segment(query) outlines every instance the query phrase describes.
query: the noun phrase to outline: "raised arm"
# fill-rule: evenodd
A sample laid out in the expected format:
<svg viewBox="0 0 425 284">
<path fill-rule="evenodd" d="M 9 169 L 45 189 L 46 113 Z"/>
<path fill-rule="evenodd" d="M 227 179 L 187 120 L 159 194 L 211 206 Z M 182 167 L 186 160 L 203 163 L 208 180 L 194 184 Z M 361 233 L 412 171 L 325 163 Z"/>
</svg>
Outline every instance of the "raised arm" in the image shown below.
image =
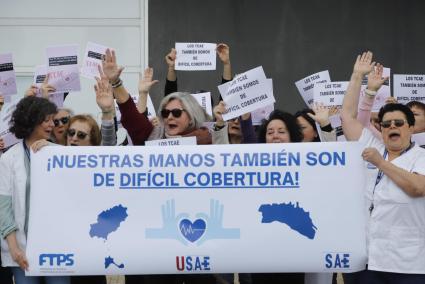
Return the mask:
<svg viewBox="0 0 425 284">
<path fill-rule="evenodd" d="M 388 77 L 383 78 L 383 66 L 378 63 L 372 72 L 368 76 L 368 83 L 363 95 L 360 97 L 359 110 L 357 117 L 357 119 L 361 122 L 364 127 L 369 127 L 370 123 L 371 112 L 376 95 L 379 90 L 384 83 L 388 78 Z"/>
<path fill-rule="evenodd" d="M 342 125 L 345 137 L 350 141 L 357 140 L 360 138 L 363 129 L 363 125 L 356 119 L 357 115 L 357 111 L 361 86 L 362 79 L 365 75 L 370 73 L 374 69 L 375 62 L 372 62 L 373 53 L 369 51 L 362 54 L 363 55 L 358 55 L 356 60 L 346 94 L 344 98 L 343 103 L 341 115 Z"/>
<path fill-rule="evenodd" d="M 104 59 L 102 62 L 102 69 L 105 75 L 109 80 L 112 85 L 113 89 L 113 93 L 116 100 L 118 104 L 124 103 L 130 98 L 128 91 L 124 88 L 123 82 L 120 78 L 121 74 L 125 67 L 118 67 L 115 52 L 114 50 L 107 49 L 105 55 Z M 100 71 L 100 66 L 99 69 Z"/>
<path fill-rule="evenodd" d="M 115 108 L 112 87 L 110 83 L 108 78 L 101 71 L 100 78 L 96 78 L 96 83 L 94 87 L 96 95 L 96 101 L 98 105 L 102 112 L 101 132 L 102 138 L 102 146 L 115 146 L 117 142 L 116 134 L 114 124 L 114 120 Z"/>
<path fill-rule="evenodd" d="M 151 87 L 159 82 L 158 80 L 153 80 L 153 68 L 149 67 L 145 69 L 143 75 L 141 72 L 139 75 L 139 82 L 138 87 L 139 97 L 138 104 L 137 108 L 140 113 L 145 113 L 147 110 L 147 98 Z"/>
<path fill-rule="evenodd" d="M 223 74 L 222 83 L 225 83 L 232 80 L 231 66 L 230 59 L 230 49 L 228 45 L 224 43 L 219 43 L 217 46 L 217 54 L 223 64 Z"/>
<path fill-rule="evenodd" d="M 176 51 L 173 47 L 170 52 L 165 56 L 165 60 L 168 66 L 166 79 L 164 92 L 164 96 L 168 96 L 167 95 L 177 91 L 178 90 L 177 83 L 177 79 L 175 69 Z"/>
</svg>

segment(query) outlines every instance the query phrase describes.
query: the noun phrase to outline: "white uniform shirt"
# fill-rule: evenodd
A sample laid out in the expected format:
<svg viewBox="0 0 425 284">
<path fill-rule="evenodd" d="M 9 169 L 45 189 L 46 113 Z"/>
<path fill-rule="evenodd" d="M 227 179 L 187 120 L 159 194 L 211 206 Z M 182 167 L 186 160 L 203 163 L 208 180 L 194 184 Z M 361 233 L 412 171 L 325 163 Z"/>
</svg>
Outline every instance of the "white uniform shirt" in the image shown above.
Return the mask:
<svg viewBox="0 0 425 284">
<path fill-rule="evenodd" d="M 385 174 L 375 187 L 378 174 L 378 169 L 365 161 L 367 169 L 367 179 L 365 195 L 368 208 L 373 203 L 374 208 L 368 220 L 368 269 L 372 270 L 389 272 L 425 274 L 425 197 L 414 198 L 410 197 L 390 179 Z M 425 150 L 416 145 L 402 155 L 391 161 L 396 166 L 411 172 L 425 175 Z M 364 129 L 359 141 L 365 144 L 365 147 L 375 147 L 384 157 L 385 147 L 383 142 L 377 139 L 368 129 Z"/>
</svg>

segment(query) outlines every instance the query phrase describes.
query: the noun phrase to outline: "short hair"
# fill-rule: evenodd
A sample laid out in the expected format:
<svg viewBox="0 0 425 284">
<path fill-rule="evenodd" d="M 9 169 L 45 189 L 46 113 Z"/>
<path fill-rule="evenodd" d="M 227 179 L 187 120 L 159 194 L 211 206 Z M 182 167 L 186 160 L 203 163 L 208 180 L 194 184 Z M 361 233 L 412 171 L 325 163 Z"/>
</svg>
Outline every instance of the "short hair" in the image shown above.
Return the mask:
<svg viewBox="0 0 425 284">
<path fill-rule="evenodd" d="M 300 127 L 296 119 L 292 114 L 277 109 L 272 112 L 267 120 L 264 120 L 259 130 L 259 137 L 258 141 L 261 143 L 266 143 L 266 136 L 268 124 L 273 120 L 281 120 L 285 125 L 288 130 L 290 137 L 290 142 L 301 142 L 303 139 L 303 135 Z"/>
<path fill-rule="evenodd" d="M 295 118 L 302 117 L 313 127 L 314 131 L 318 134 L 318 133 L 317 127 L 315 121 L 307 114 L 309 113 L 314 115 L 316 113 L 311 109 L 305 108 L 307 109 L 304 109 L 295 113 Z M 314 138 L 313 142 L 320 142 L 319 134 Z"/>
<path fill-rule="evenodd" d="M 55 104 L 44 98 L 32 96 L 24 98 L 20 100 L 15 109 L 12 115 L 10 122 L 10 126 L 9 130 L 19 139 L 26 139 L 30 137 L 36 127 L 44 121 L 48 115 L 52 115 L 57 112 L 57 108 Z"/>
<path fill-rule="evenodd" d="M 158 111 L 159 114 L 171 100 L 178 100 L 181 102 L 183 109 L 185 109 L 190 119 L 190 129 L 197 129 L 201 127 L 205 121 L 211 121 L 211 118 L 199 104 L 195 98 L 189 93 L 185 92 L 175 92 L 168 95 L 162 99 Z M 158 116 L 162 124 L 163 123 L 163 119 L 161 115 Z"/>
<path fill-rule="evenodd" d="M 413 126 L 415 123 L 415 118 L 413 113 L 409 107 L 405 105 L 397 103 L 395 104 L 387 104 L 382 107 L 381 108 L 378 114 L 378 118 L 379 122 L 382 122 L 383 117 L 386 113 L 390 112 L 399 111 L 403 113 L 405 113 L 404 114 L 409 125 L 409 126 Z"/>
<path fill-rule="evenodd" d="M 424 111 L 425 114 L 425 104 L 421 102 L 417 101 L 411 101 L 407 103 L 406 106 L 410 108 L 415 107 Z"/>
<path fill-rule="evenodd" d="M 71 127 L 72 124 L 77 121 L 84 122 L 86 122 L 90 127 L 90 134 L 89 132 L 90 138 L 90 142 L 92 146 L 99 146 L 101 143 L 101 135 L 99 127 L 97 123 L 91 115 L 86 115 L 82 114 L 84 115 L 76 115 L 72 117 L 71 117 L 69 125 Z"/>
</svg>

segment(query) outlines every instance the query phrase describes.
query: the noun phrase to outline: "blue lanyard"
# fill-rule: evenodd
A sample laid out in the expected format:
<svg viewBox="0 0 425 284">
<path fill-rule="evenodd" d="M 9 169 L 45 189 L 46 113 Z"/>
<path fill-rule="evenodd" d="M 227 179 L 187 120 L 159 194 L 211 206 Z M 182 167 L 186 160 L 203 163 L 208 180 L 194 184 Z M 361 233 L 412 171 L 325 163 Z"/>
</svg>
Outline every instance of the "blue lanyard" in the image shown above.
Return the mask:
<svg viewBox="0 0 425 284">
<path fill-rule="evenodd" d="M 369 208 L 370 214 L 371 214 L 374 208 L 374 196 L 376 188 L 376 187 L 380 182 L 384 176 L 384 174 L 382 170 L 379 170 L 378 173 L 372 195 L 372 202 Z M 415 144 L 413 141 L 412 144 L 411 142 L 408 148 L 407 148 L 402 152 L 401 152 L 400 156 L 404 154 L 410 150 L 411 149 L 412 149 Z M 388 151 L 385 149 L 383 156 L 383 157 L 385 161 L 388 154 Z"/>
</svg>

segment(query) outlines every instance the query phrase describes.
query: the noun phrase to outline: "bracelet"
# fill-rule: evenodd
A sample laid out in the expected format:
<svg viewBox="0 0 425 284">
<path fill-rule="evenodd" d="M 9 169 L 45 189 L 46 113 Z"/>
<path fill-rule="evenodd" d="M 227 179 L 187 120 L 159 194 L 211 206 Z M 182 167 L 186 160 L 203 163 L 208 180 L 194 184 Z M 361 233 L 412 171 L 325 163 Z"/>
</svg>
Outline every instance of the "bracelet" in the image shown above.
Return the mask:
<svg viewBox="0 0 425 284">
<path fill-rule="evenodd" d="M 377 92 L 378 91 L 373 91 L 367 89 L 367 87 L 364 91 L 365 94 L 371 98 L 374 98 L 376 96 Z"/>
<path fill-rule="evenodd" d="M 223 126 L 219 126 L 216 124 L 214 124 L 213 130 L 216 131 L 218 131 L 224 128 L 225 126 L 225 124 L 221 125 Z"/>
<path fill-rule="evenodd" d="M 117 88 L 121 86 L 122 86 L 123 82 L 121 79 L 119 79 L 115 82 L 111 83 L 112 87 L 113 88 Z"/>
</svg>

